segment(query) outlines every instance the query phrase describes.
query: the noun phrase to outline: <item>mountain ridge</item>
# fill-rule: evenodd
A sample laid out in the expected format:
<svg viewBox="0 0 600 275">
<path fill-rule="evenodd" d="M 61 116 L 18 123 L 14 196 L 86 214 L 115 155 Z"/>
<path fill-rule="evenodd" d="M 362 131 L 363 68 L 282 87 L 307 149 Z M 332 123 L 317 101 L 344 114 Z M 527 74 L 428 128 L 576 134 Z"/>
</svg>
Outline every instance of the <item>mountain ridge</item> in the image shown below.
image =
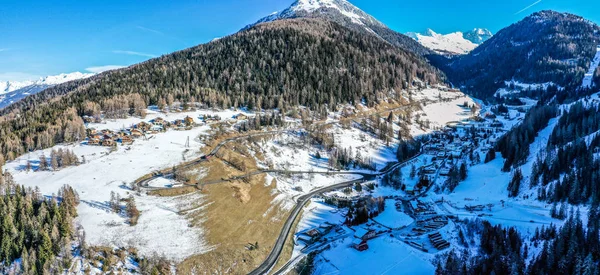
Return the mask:
<svg viewBox="0 0 600 275">
<path fill-rule="evenodd" d="M 373 35 L 391 44 L 404 49 L 421 56 L 431 55 L 435 53 L 405 35 L 392 30 L 372 16 L 363 11 L 346 0 L 297 0 L 289 7 L 279 12 L 273 13 L 256 21 L 255 23 L 246 26 L 241 30 L 246 30 L 258 24 L 280 20 L 299 18 L 321 18 L 335 22 L 349 28 Z"/>
</svg>

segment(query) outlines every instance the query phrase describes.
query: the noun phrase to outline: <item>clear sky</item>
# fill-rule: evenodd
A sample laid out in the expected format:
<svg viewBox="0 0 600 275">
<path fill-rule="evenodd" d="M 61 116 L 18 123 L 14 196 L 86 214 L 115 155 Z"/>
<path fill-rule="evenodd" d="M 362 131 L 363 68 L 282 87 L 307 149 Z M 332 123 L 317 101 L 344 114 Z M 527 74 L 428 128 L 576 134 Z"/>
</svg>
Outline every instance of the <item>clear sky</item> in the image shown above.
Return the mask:
<svg viewBox="0 0 600 275">
<path fill-rule="evenodd" d="M 288 7 L 294 0 L 121 0 L 2 0 L 0 7 L 0 80 L 17 80 L 34 79 L 41 76 L 78 71 L 99 71 L 102 67 L 125 66 L 140 62 L 150 58 L 206 42 L 232 33 L 264 16 Z M 487 28 L 494 32 L 538 10 L 547 9 L 575 13 L 595 22 L 600 23 L 600 0 L 505 0 L 501 1 L 473 0 L 349 0 L 354 4 L 395 30 L 401 32 L 415 31 L 420 32 L 430 28 L 441 33 L 469 30 L 476 27 Z"/>
</svg>

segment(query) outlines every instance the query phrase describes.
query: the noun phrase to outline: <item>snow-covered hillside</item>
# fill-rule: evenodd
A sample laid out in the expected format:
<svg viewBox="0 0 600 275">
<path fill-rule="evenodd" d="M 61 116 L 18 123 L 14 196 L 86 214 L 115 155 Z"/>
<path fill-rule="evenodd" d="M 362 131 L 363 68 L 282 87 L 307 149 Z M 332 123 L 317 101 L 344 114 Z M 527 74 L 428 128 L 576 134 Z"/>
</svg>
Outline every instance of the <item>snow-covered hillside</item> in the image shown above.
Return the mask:
<svg viewBox="0 0 600 275">
<path fill-rule="evenodd" d="M 65 73 L 57 75 L 44 77 L 37 80 L 19 81 L 0 81 L 0 109 L 1 109 L 29 95 L 35 94 L 48 88 L 55 85 L 71 81 L 86 78 L 95 74 L 89 73 L 73 72 L 75 73 Z"/>
<path fill-rule="evenodd" d="M 591 87 L 594 74 L 596 70 L 600 64 L 600 45 L 597 46 L 596 54 L 593 60 L 587 73 L 586 73 L 582 83 L 582 87 L 587 88 Z"/>
<path fill-rule="evenodd" d="M 465 54 L 473 50 L 480 44 L 491 37 L 491 32 L 484 29 L 475 29 L 471 31 L 463 33 L 464 32 L 455 32 L 447 34 L 439 34 L 429 28 L 424 34 L 411 32 L 406 34 L 420 43 L 424 46 L 441 54 Z"/>
</svg>

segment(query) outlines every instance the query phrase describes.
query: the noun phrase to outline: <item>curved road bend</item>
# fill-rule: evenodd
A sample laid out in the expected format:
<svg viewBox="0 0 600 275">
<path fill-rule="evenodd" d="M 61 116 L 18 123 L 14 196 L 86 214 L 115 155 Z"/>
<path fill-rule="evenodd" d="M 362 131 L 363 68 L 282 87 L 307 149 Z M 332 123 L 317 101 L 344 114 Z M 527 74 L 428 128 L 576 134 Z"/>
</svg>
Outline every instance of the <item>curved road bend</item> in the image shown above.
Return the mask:
<svg viewBox="0 0 600 275">
<path fill-rule="evenodd" d="M 298 197 L 296 205 L 288 217 L 272 250 L 263 263 L 249 274 L 251 275 L 266 274 L 274 267 L 283 249 L 285 242 L 295 220 L 306 203 L 313 197 L 320 194 L 348 187 L 354 185 L 354 184 L 371 180 L 378 176 L 386 174 L 398 168 L 406 165 L 418 158 L 422 154 L 419 154 L 403 162 L 398 162 L 393 165 L 387 167 L 377 173 L 372 174 L 356 172 L 355 173 L 349 172 L 337 172 L 340 173 L 361 175 L 362 178 L 341 183 L 322 188 L 311 192 L 302 196 Z"/>
</svg>

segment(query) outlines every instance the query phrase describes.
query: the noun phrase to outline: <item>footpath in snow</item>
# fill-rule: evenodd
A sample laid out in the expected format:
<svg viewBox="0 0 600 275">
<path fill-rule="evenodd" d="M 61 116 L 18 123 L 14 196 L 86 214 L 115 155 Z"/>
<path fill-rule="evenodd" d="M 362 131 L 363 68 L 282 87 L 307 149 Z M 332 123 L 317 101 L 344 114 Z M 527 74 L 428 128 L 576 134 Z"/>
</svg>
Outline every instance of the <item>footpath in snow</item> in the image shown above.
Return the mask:
<svg viewBox="0 0 600 275">
<path fill-rule="evenodd" d="M 587 88 L 591 87 L 592 86 L 592 82 L 595 70 L 600 64 L 600 44 L 597 48 L 596 54 L 590 66 L 590 67 L 583 80 L 582 87 Z"/>
</svg>

